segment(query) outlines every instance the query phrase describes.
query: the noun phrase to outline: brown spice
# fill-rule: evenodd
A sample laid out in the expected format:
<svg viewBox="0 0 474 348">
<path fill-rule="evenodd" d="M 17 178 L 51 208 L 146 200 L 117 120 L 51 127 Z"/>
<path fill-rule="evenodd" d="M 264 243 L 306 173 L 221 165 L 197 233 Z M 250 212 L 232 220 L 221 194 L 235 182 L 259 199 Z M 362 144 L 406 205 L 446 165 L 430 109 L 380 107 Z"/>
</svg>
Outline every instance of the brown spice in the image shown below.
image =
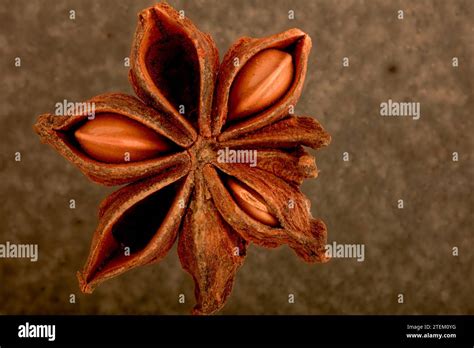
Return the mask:
<svg viewBox="0 0 474 348">
<path fill-rule="evenodd" d="M 117 114 L 103 113 L 92 121 L 87 122 L 81 126 L 74 132 L 74 136 L 83 151 L 92 158 L 104 163 L 122 163 L 130 161 L 140 161 L 152 158 L 157 157 L 161 154 L 170 150 L 171 146 L 163 137 L 159 135 L 150 128 L 145 126 L 140 123 Z"/>
<path fill-rule="evenodd" d="M 49 114 L 41 115 L 34 127 L 44 143 L 48 143 L 92 180 L 105 185 L 128 184 L 105 199 L 99 209 L 99 223 L 93 238 L 89 257 L 83 270 L 78 274 L 81 290 L 89 294 L 99 284 L 132 268 L 161 260 L 178 238 L 178 252 L 183 268 L 193 276 L 197 303 L 193 314 L 209 314 L 221 309 L 230 293 L 236 272 L 244 260 L 249 242 L 272 248 L 286 243 L 307 262 L 327 262 L 325 254 L 326 228 L 321 220 L 313 219 L 309 211 L 309 200 L 301 193 L 299 186 L 304 179 L 317 176 L 315 161 L 301 146 L 319 148 L 330 143 L 330 136 L 314 118 L 290 115 L 289 111 L 296 103 L 302 90 L 311 43 L 309 36 L 296 28 L 265 38 L 241 38 L 231 47 L 220 65 L 216 47 L 211 37 L 199 31 L 190 20 L 183 18 L 167 4 L 161 3 L 141 11 L 131 54 L 130 81 L 140 99 L 118 93 L 98 96 L 88 101 L 95 104 L 96 119 L 91 121 L 83 114 L 61 117 Z M 246 163 L 226 163 L 218 160 L 217 153 L 225 148 L 253 151 L 257 154 L 255 168 Z"/>
</svg>

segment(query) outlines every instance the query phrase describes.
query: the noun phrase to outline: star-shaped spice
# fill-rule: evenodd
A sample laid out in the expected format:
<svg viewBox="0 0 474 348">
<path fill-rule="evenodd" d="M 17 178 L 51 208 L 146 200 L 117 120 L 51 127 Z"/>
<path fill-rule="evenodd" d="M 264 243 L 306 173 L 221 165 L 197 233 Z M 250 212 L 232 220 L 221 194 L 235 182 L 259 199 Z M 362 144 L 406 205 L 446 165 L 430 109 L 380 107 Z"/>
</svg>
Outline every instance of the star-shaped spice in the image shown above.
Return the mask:
<svg viewBox="0 0 474 348">
<path fill-rule="evenodd" d="M 34 127 L 44 143 L 48 143 L 92 180 L 105 185 L 126 185 L 105 199 L 99 208 L 99 223 L 93 238 L 89 257 L 82 272 L 78 273 L 81 291 L 89 293 L 99 284 L 132 268 L 160 261 L 178 239 L 178 253 L 183 267 L 194 279 L 197 304 L 193 314 L 209 314 L 221 309 L 230 294 L 235 275 L 244 259 L 249 242 L 266 247 L 276 247 L 286 243 L 304 260 L 310 262 L 325 262 L 326 227 L 321 220 L 312 218 L 308 199 L 298 190 L 303 179 L 318 176 L 314 158 L 304 150 L 303 145 L 317 149 L 330 143 L 330 136 L 313 117 L 293 116 L 293 110 L 302 90 L 311 43 L 309 36 L 296 28 L 262 39 L 240 38 L 229 50 L 220 65 L 217 49 L 211 37 L 199 31 L 193 24 L 165 3 L 141 11 L 131 54 L 130 81 L 140 99 L 119 93 L 104 94 L 87 101 L 96 108 L 94 119 L 84 111 L 71 116 L 41 115 Z"/>
</svg>

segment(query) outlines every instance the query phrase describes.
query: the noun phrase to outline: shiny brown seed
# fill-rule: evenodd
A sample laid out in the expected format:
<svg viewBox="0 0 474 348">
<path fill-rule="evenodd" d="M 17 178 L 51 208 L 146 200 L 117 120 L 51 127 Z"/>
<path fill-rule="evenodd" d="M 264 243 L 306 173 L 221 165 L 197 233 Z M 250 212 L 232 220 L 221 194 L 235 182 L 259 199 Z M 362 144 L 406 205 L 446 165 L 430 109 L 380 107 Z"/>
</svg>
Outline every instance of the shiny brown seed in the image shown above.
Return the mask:
<svg viewBox="0 0 474 348">
<path fill-rule="evenodd" d="M 262 197 L 254 190 L 243 183 L 229 177 L 227 179 L 227 183 L 230 190 L 239 207 L 250 216 L 261 223 L 274 227 L 278 226 L 279 224 L 278 220 L 270 213 L 268 207 Z"/>
<path fill-rule="evenodd" d="M 229 107 L 228 120 L 234 120 L 244 118 L 252 115 L 269 107 L 286 93 L 292 83 L 294 74 L 293 60 L 290 54 L 277 49 L 266 49 L 253 56 L 242 68 L 237 75 L 232 85 L 229 98 Z"/>
<path fill-rule="evenodd" d="M 97 161 L 108 163 L 126 163 L 129 155 L 129 162 L 141 161 L 152 158 L 163 152 L 168 151 L 171 147 L 169 142 L 163 137 L 150 128 L 136 121 L 121 115 L 109 113 L 104 113 L 96 116 L 94 120 L 89 120 L 76 130 L 74 134 L 83 151 Z"/>
</svg>

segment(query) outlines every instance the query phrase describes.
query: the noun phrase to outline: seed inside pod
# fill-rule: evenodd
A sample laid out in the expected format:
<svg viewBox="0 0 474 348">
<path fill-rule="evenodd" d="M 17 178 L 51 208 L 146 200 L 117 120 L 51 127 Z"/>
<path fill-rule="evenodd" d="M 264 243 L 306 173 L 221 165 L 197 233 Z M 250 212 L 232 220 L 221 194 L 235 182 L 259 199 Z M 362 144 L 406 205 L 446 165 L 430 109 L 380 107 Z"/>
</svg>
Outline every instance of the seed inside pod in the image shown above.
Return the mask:
<svg viewBox="0 0 474 348">
<path fill-rule="evenodd" d="M 274 227 L 278 226 L 279 224 L 278 220 L 271 214 L 267 205 L 261 195 L 247 185 L 232 178 L 227 178 L 227 183 L 232 195 L 236 201 L 237 205 L 250 216 L 261 223 Z"/>
<path fill-rule="evenodd" d="M 253 56 L 242 68 L 237 75 L 230 90 L 228 120 L 234 120 L 244 118 L 250 116 L 267 108 L 273 104 L 285 94 L 293 81 L 294 73 L 293 58 L 289 53 L 276 49 L 266 49 Z"/>
<path fill-rule="evenodd" d="M 87 121 L 73 133 L 82 150 L 92 158 L 98 161 L 108 163 L 123 163 L 140 161 L 156 157 L 161 153 L 165 152 L 171 149 L 171 144 L 162 136 L 150 128 L 122 115 L 110 113 L 104 113 L 96 116 L 95 119 Z"/>
</svg>

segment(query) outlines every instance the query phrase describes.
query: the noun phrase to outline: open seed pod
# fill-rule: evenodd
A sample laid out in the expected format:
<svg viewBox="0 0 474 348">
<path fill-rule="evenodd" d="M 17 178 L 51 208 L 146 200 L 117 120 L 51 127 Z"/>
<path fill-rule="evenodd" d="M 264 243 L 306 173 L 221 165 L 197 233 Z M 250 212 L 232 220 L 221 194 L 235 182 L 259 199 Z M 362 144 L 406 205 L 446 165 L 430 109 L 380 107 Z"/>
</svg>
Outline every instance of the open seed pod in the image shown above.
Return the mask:
<svg viewBox="0 0 474 348">
<path fill-rule="evenodd" d="M 325 262 L 326 227 L 322 221 L 311 216 L 309 201 L 299 188 L 304 179 L 317 177 L 318 172 L 314 158 L 303 147 L 320 148 L 329 144 L 331 137 L 314 118 L 293 115 L 292 111 L 302 91 L 311 41 L 308 35 L 296 28 L 265 38 L 241 38 L 233 45 L 219 66 L 217 49 L 211 37 L 199 31 L 192 22 L 163 2 L 141 11 L 132 49 L 129 79 L 139 99 L 119 93 L 101 95 L 90 100 L 95 106 L 95 117 L 92 121 L 83 113 L 60 117 L 50 114 L 41 115 L 34 127 L 44 143 L 48 143 L 92 180 L 105 185 L 126 185 L 105 199 L 99 208 L 99 222 L 93 238 L 89 256 L 84 268 L 78 275 L 81 290 L 89 294 L 102 282 L 136 267 L 156 262 L 163 258 L 177 239 L 179 258 L 184 269 L 191 274 L 195 284 L 196 305 L 193 314 L 211 314 L 221 309 L 229 296 L 238 270 L 243 263 L 249 243 L 272 248 L 287 244 L 306 262 Z"/>
<path fill-rule="evenodd" d="M 159 173 L 168 168 L 189 163 L 189 157 L 185 149 L 192 144 L 192 138 L 182 129 L 173 124 L 165 117 L 155 110 L 145 105 L 133 97 L 118 93 L 111 93 L 95 97 L 85 103 L 95 104 L 95 115 L 91 117 L 85 113 L 68 116 L 59 116 L 52 114 L 44 114 L 39 117 L 35 127 L 43 142 L 50 144 L 62 155 L 76 166 L 93 181 L 107 185 L 118 185 L 131 182 Z"/>
<path fill-rule="evenodd" d="M 102 203 L 99 216 L 99 224 L 93 238 L 90 254 L 84 270 L 78 274 L 82 291 L 89 293 L 99 284 L 105 280 L 118 275 L 132 268 L 159 261 L 165 256 L 176 240 L 180 224 L 193 187 L 194 178 L 191 174 L 183 178 L 180 173 L 186 172 L 186 168 L 163 171 L 160 175 L 127 186 L 115 192 Z"/>
<path fill-rule="evenodd" d="M 242 38 L 233 45 L 223 59 L 219 73 L 214 106 L 214 116 L 213 133 L 219 136 L 220 142 L 261 128 L 287 116 L 290 112 L 289 108 L 295 106 L 301 94 L 306 73 L 308 56 L 311 48 L 311 38 L 299 29 L 292 29 L 282 33 L 260 39 Z"/>
</svg>

